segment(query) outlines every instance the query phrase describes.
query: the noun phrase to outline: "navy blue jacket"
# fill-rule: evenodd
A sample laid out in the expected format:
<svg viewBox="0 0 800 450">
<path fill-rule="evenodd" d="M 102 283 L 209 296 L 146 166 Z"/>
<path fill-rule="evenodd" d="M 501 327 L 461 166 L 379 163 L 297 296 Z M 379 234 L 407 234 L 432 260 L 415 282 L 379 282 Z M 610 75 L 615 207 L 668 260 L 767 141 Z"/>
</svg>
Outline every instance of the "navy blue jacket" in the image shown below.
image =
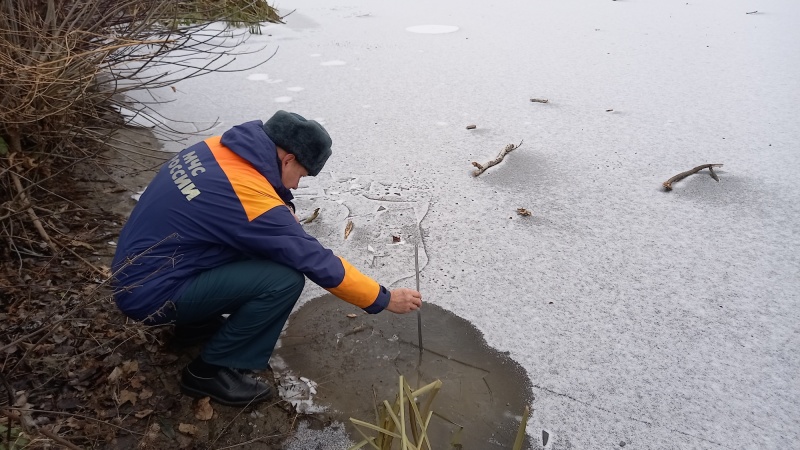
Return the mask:
<svg viewBox="0 0 800 450">
<path fill-rule="evenodd" d="M 169 315 L 157 314 L 167 302 L 179 297 L 191 279 L 204 271 L 245 258 L 268 259 L 299 270 L 312 281 L 338 297 L 371 313 L 381 312 L 389 303 L 390 294 L 388 290 L 322 245 L 298 223 L 289 207 L 293 195 L 282 184 L 276 147 L 263 130 L 261 121 L 252 121 L 234 127 L 219 137 L 209 138 L 182 151 L 164 165 L 142 195 L 120 235 L 113 263 L 115 298 L 120 309 L 131 318 L 157 323 L 169 320 Z"/>
</svg>

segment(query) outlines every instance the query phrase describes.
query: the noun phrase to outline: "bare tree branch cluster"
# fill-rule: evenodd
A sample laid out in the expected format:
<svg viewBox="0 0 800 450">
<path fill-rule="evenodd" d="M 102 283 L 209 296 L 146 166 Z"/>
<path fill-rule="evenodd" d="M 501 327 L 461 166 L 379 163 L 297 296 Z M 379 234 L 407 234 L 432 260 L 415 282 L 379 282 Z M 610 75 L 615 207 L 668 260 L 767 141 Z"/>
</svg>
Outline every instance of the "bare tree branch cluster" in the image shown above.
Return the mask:
<svg viewBox="0 0 800 450">
<path fill-rule="evenodd" d="M 113 131 L 126 125 L 120 112 L 145 117 L 161 140 L 177 140 L 181 136 L 154 107 L 163 100 L 155 94 L 130 97 L 132 91 L 147 92 L 174 86 L 178 82 L 213 72 L 246 70 L 266 62 L 272 55 L 267 53 L 254 64 L 247 67 L 232 67 L 237 55 L 264 51 L 264 47 L 257 48 L 240 46 L 250 35 L 250 30 L 227 27 L 230 22 L 254 26 L 263 20 L 280 21 L 280 17 L 262 0 L 242 0 L 238 8 L 231 6 L 234 2 L 218 0 L 25 0 L 0 0 L 0 235 L 4 240 L 15 239 L 25 228 L 32 227 L 53 254 L 60 247 L 52 241 L 51 231 L 39 220 L 36 208 L 42 197 L 56 195 L 47 186 L 73 167 L 95 162 L 93 156 L 107 145 L 114 145 Z"/>
</svg>

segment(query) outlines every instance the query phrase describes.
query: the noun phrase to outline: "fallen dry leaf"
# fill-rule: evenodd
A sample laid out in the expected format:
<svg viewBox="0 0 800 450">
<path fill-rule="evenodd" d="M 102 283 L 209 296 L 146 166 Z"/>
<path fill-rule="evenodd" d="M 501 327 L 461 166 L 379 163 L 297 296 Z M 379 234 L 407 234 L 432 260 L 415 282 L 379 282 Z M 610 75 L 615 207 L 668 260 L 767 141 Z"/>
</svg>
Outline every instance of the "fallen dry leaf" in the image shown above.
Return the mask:
<svg viewBox="0 0 800 450">
<path fill-rule="evenodd" d="M 182 433 L 190 435 L 195 436 L 199 433 L 199 429 L 196 425 L 183 423 L 180 423 L 178 427 L 178 431 Z"/>
<path fill-rule="evenodd" d="M 89 250 L 94 250 L 94 249 L 90 244 L 77 240 L 70 240 L 70 245 L 74 247 L 81 247 L 85 248 Z"/>
<path fill-rule="evenodd" d="M 152 397 L 153 393 L 153 391 L 149 389 L 145 388 L 140 392 L 139 397 L 139 399 L 144 400 L 146 400 Z"/>
<path fill-rule="evenodd" d="M 351 313 L 346 315 L 348 316 L 346 317 L 351 318 L 356 318 L 357 316 L 357 314 Z"/>
<path fill-rule="evenodd" d="M 119 404 L 122 405 L 129 401 L 134 406 L 138 400 L 138 395 L 134 392 L 123 389 L 119 395 Z"/>
<path fill-rule="evenodd" d="M 134 392 L 130 391 L 126 389 L 124 389 L 119 392 L 119 402 L 120 406 L 124 405 L 125 403 L 130 402 L 134 406 L 139 399 L 139 396 Z"/>
<path fill-rule="evenodd" d="M 355 225 L 353 225 L 353 221 L 349 220 L 348 219 L 347 224 L 344 228 L 344 238 L 347 239 L 347 238 L 353 230 L 354 227 L 355 229 Z"/>
<path fill-rule="evenodd" d="M 35 344 L 24 342 L 20 343 L 25 347 L 25 349 L 29 351 L 33 351 L 39 354 L 49 354 L 53 353 L 55 346 L 54 344 Z"/>
<path fill-rule="evenodd" d="M 135 413 L 135 417 L 139 418 L 140 419 L 144 418 L 152 414 L 153 410 L 154 409 L 146 409 Z"/>
<path fill-rule="evenodd" d="M 158 421 L 161 427 L 161 430 L 164 435 L 170 439 L 174 439 L 180 435 L 175 433 L 171 423 L 159 417 Z"/>
<path fill-rule="evenodd" d="M 517 208 L 516 212 L 521 216 L 531 216 L 532 213 L 528 210 L 524 208 Z"/>
<path fill-rule="evenodd" d="M 348 221 L 348 222 L 345 228 L 344 234 L 344 238 L 347 239 L 354 227 L 354 225 L 352 221 Z"/>
<path fill-rule="evenodd" d="M 205 397 L 198 400 L 194 408 L 195 417 L 199 420 L 205 421 L 209 420 L 213 417 L 214 411 L 210 404 L 210 397 Z"/>
<path fill-rule="evenodd" d="M 122 366 L 122 370 L 126 373 L 134 373 L 138 371 L 139 370 L 138 365 L 138 361 L 136 360 L 131 360 L 123 362 Z"/>
<path fill-rule="evenodd" d="M 130 381 L 130 385 L 132 388 L 139 389 L 144 385 L 141 383 L 147 379 L 143 376 L 133 376 Z"/>
<path fill-rule="evenodd" d="M 14 403 L 14 407 L 19 408 L 26 404 L 28 399 L 28 396 L 26 391 L 21 391 L 17 392 L 18 397 Z"/>
<path fill-rule="evenodd" d="M 122 369 L 119 367 L 115 367 L 109 375 L 108 374 L 107 381 L 110 383 L 115 383 L 120 377 L 123 373 Z"/>
</svg>

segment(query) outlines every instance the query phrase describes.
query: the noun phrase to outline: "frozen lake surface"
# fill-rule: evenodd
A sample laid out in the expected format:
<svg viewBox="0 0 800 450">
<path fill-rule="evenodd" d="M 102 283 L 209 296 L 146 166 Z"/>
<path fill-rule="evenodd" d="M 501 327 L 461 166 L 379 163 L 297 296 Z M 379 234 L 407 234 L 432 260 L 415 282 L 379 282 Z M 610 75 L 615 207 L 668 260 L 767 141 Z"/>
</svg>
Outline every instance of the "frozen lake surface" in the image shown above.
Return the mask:
<svg viewBox="0 0 800 450">
<path fill-rule="evenodd" d="M 552 449 L 633 448 L 797 448 L 800 437 L 800 203 L 795 178 L 800 172 L 798 108 L 800 97 L 800 3 L 792 1 L 599 1 L 577 0 L 491 3 L 471 1 L 403 2 L 295 0 L 277 4 L 288 23 L 267 26 L 246 45 L 264 51 L 236 60 L 243 65 L 277 52 L 266 64 L 252 70 L 200 77 L 161 91 L 163 115 L 196 124 L 206 137 L 253 118 L 265 120 L 280 108 L 322 121 L 334 139 L 333 154 L 320 177 L 307 180 L 297 192 L 300 217 L 322 208 L 315 232 L 322 242 L 388 287 L 414 287 L 413 243 L 423 246 L 421 288 L 424 299 L 471 321 L 493 348 L 507 353 L 527 371 L 535 398 L 528 430 L 541 447 L 541 430 L 548 430 Z M 660 184 L 678 173 L 706 163 L 721 163 L 718 183 L 704 170 L 677 183 L 669 193 Z M 479 177 L 472 177 L 472 161 L 486 163 L 510 143 L 523 145 Z M 390 201 L 396 195 L 399 206 L 382 215 L 371 201 Z M 353 235 L 345 241 L 341 234 L 348 219 L 356 223 Z M 309 286 L 302 303 L 323 293 Z M 404 235 L 401 243 L 386 241 L 394 234 Z M 531 211 L 530 217 L 516 214 L 517 207 Z"/>
</svg>

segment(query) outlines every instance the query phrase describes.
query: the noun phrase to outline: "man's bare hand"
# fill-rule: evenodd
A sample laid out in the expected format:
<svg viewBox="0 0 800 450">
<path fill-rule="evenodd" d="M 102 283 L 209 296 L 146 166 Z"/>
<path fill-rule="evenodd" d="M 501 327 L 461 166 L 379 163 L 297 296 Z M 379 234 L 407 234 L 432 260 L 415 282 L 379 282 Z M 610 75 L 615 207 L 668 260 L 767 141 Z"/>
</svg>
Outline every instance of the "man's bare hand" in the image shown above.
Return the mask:
<svg viewBox="0 0 800 450">
<path fill-rule="evenodd" d="M 388 305 L 386 309 L 394 313 L 403 314 L 419 309 L 422 305 L 422 298 L 420 293 L 412 289 L 406 288 L 398 288 L 391 291 L 391 297 Z"/>
</svg>

